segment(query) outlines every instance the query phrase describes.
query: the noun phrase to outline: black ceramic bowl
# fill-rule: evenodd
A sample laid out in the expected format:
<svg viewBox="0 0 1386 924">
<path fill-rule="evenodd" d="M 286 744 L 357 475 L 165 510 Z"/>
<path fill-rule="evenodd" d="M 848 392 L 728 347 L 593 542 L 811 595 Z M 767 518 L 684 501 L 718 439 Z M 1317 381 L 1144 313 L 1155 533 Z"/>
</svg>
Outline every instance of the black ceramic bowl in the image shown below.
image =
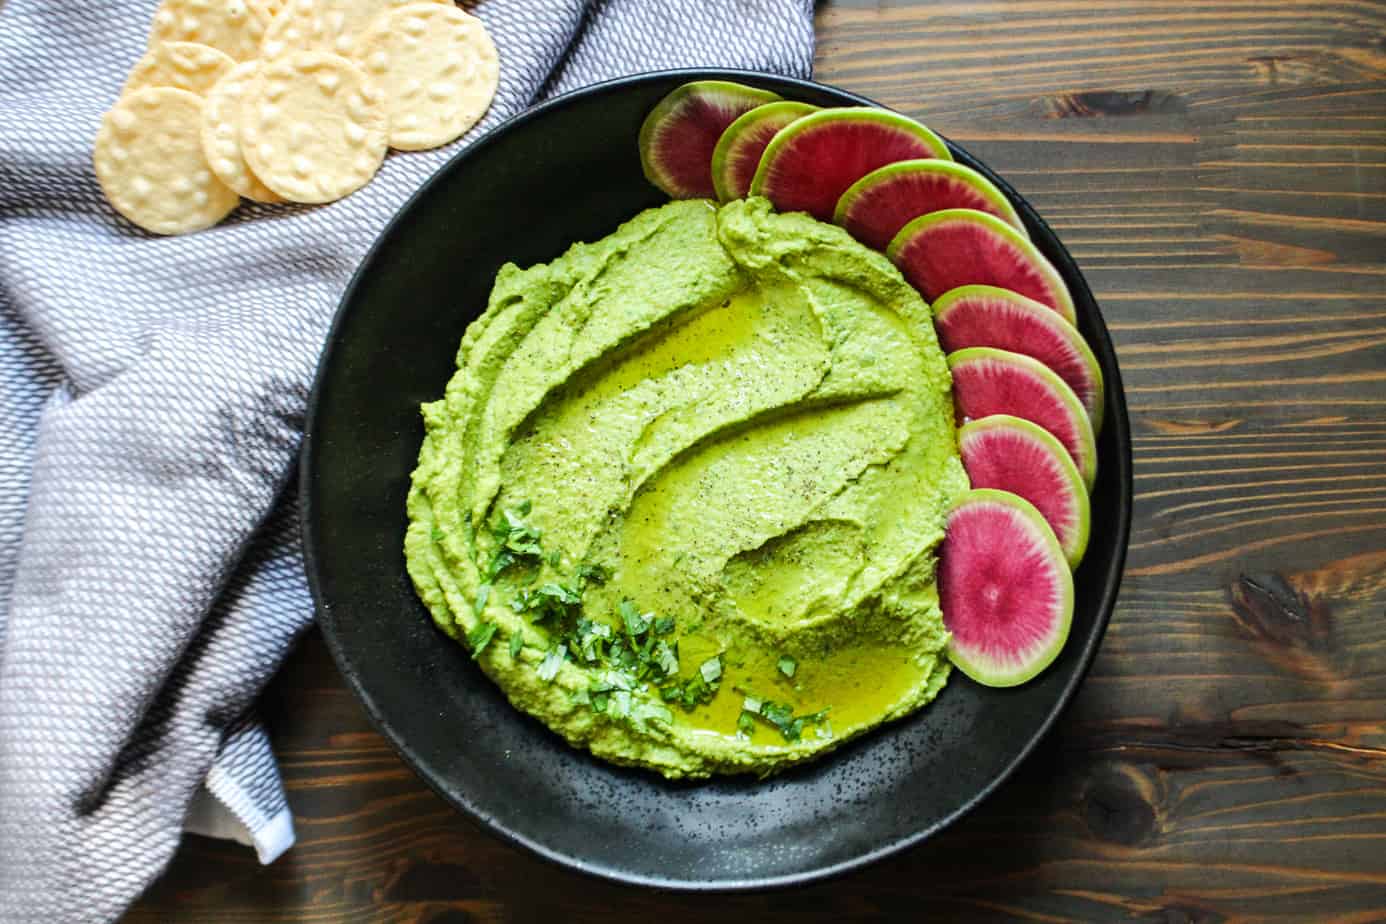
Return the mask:
<svg viewBox="0 0 1386 924">
<path fill-rule="evenodd" d="M 406 493 L 422 435 L 418 405 L 441 395 L 465 328 L 483 309 L 497 269 L 508 260 L 522 265 L 551 260 L 576 241 L 598 240 L 640 210 L 666 201 L 642 176 L 635 142 L 642 118 L 663 95 L 688 79 L 738 80 L 822 106 L 867 105 L 870 101 L 819 84 L 731 71 L 674 71 L 623 79 L 569 94 L 519 116 L 459 153 L 412 198 L 382 234 L 343 297 L 319 370 L 309 412 L 301 485 L 307 567 L 322 630 L 344 676 L 405 760 L 446 800 L 498 834 L 564 865 L 621 881 L 682 889 L 745 889 L 805 881 L 858 866 L 918 842 L 960 817 L 1004 781 L 1050 728 L 1079 685 L 1096 651 L 1115 601 L 1127 542 L 1132 497 L 1128 419 L 1112 344 L 1087 285 L 1066 250 L 1038 215 L 1001 180 L 954 145 L 956 159 L 982 171 L 1012 198 L 1037 245 L 1062 272 L 1075 299 L 1080 326 L 1101 363 L 1108 394 L 1089 549 L 1076 577 L 1076 603 L 1070 639 L 1053 666 L 1019 689 L 986 689 L 957 673 L 934 704 L 810 764 L 766 781 L 735 777 L 700 783 L 671 783 L 648 772 L 615 767 L 571 748 L 537 721 L 514 710 L 459 646 L 436 630 L 412 589 L 402 554 Z"/>
</svg>

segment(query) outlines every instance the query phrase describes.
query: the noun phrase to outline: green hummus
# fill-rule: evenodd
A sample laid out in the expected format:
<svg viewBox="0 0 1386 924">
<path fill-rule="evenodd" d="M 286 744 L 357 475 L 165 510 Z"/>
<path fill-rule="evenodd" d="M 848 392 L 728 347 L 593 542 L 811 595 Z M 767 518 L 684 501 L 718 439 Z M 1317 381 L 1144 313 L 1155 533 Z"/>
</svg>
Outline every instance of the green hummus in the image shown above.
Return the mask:
<svg viewBox="0 0 1386 924">
<path fill-rule="evenodd" d="M 933 570 L 945 509 L 968 485 L 955 445 L 950 379 L 925 303 L 883 256 L 855 243 L 844 231 L 800 214 L 776 215 L 762 198 L 721 205 L 683 200 L 644 212 L 598 243 L 577 245 L 548 265 L 501 268 L 486 312 L 466 331 L 445 397 L 422 408 L 427 430 L 408 503 L 407 561 L 419 594 L 443 630 L 463 642 L 515 705 L 596 756 L 682 778 L 734 772 L 769 773 L 811 757 L 934 699 L 949 675 Z"/>
</svg>

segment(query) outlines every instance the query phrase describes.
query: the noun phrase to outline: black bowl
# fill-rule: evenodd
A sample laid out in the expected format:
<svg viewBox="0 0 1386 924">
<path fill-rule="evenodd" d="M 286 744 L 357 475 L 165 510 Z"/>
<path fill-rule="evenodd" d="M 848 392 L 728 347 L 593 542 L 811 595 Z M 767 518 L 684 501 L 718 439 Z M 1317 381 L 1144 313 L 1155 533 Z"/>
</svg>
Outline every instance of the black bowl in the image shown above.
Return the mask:
<svg viewBox="0 0 1386 924">
<path fill-rule="evenodd" d="M 615 767 L 571 748 L 539 722 L 515 710 L 459 646 L 437 631 L 413 591 L 402 556 L 406 493 L 422 435 L 418 404 L 441 396 L 465 328 L 482 311 L 499 265 L 549 261 L 574 242 L 602 239 L 621 222 L 665 198 L 642 178 L 635 142 L 642 118 L 663 95 L 689 79 L 737 80 L 822 106 L 869 105 L 871 101 L 818 84 L 737 71 L 664 71 L 610 82 L 561 97 L 515 118 L 457 155 L 417 192 L 382 234 L 343 297 L 318 373 L 303 452 L 301 488 L 307 567 L 322 630 L 341 670 L 379 728 L 423 779 L 449 802 L 503 837 L 572 868 L 626 882 L 685 889 L 746 889 L 806 881 L 855 867 L 919 842 L 964 814 L 1007 778 L 1047 731 L 1074 694 L 1093 658 L 1115 602 L 1127 543 L 1131 505 L 1129 424 L 1113 347 L 1089 288 L 1066 250 L 1034 210 L 1005 183 L 954 145 L 956 159 L 982 171 L 1012 198 L 1037 245 L 1062 272 L 1075 299 L 1080 326 L 1101 364 L 1108 392 L 1089 550 L 1076 576 L 1076 602 L 1070 639 L 1053 666 L 1019 689 L 985 689 L 957 673 L 932 706 L 846 745 L 833 755 L 766 781 L 735 777 L 700 783 L 670 783 L 649 772 Z"/>
</svg>

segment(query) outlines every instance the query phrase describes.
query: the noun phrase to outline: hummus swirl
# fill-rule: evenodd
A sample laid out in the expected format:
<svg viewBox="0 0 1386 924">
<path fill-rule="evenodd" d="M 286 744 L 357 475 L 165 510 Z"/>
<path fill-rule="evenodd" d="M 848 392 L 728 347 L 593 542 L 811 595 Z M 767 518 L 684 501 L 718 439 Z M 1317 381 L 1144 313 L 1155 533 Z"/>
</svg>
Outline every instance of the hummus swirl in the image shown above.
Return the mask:
<svg viewBox="0 0 1386 924">
<path fill-rule="evenodd" d="M 422 406 L 426 432 L 408 503 L 407 562 L 419 594 L 443 631 L 472 645 L 480 665 L 518 707 L 599 757 L 686 778 L 721 772 L 769 773 L 818 754 L 934 699 L 949 675 L 933 570 L 945 512 L 967 485 L 955 442 L 950 378 L 925 303 L 883 256 L 803 214 L 776 215 L 762 198 L 717 205 L 704 200 L 679 201 L 642 213 L 599 242 L 576 245 L 549 265 L 501 268 L 485 313 L 467 329 L 444 399 Z M 574 631 L 587 643 L 624 639 L 627 670 L 582 655 Z M 557 610 L 532 608 L 551 597 Z"/>
</svg>

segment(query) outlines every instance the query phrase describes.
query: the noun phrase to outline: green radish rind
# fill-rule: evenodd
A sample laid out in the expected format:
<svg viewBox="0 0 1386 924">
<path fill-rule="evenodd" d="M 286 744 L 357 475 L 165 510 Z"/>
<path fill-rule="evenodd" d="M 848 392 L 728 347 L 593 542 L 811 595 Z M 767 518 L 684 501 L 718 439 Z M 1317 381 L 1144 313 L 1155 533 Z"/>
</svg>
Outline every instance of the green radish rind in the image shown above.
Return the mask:
<svg viewBox="0 0 1386 924">
<path fill-rule="evenodd" d="M 1022 669 L 1000 668 L 988 659 L 970 657 L 950 641 L 948 655 L 951 662 L 974 681 L 989 687 L 1010 687 L 1022 684 L 1032 679 L 1052 664 L 1066 642 L 1071 628 L 1074 600 L 1073 580 L 1062 549 L 1052 530 L 1037 509 L 1027 501 L 1012 493 L 991 489 L 973 489 L 960 497 L 950 510 L 949 520 L 961 509 L 972 504 L 999 504 L 1019 514 L 1032 529 L 1033 538 L 1050 553 L 1054 561 L 1053 571 L 1060 590 L 1057 612 L 1057 624 L 1052 638 L 1045 647 L 1035 652 Z"/>
<path fill-rule="evenodd" d="M 1047 366 L 1031 357 L 1005 350 L 986 347 L 970 347 L 948 354 L 946 360 L 951 373 L 959 366 L 976 361 L 988 361 L 1009 364 L 1022 368 L 1045 381 L 1064 404 L 1068 407 L 1078 429 L 1079 458 L 1074 460 L 1086 489 L 1090 493 L 1097 474 L 1096 441 L 1086 409 L 1071 387 Z"/>
<path fill-rule="evenodd" d="M 1058 304 L 1050 307 L 1071 324 L 1076 324 L 1076 314 L 1071 294 L 1060 273 L 1030 240 L 1001 219 L 987 213 L 969 209 L 950 209 L 925 214 L 905 225 L 892 240 L 886 250 L 887 257 L 898 266 L 900 253 L 918 235 L 936 224 L 963 219 L 978 223 L 993 231 L 1022 252 L 1045 279 L 1056 296 Z"/>
<path fill-rule="evenodd" d="M 768 120 L 791 116 L 785 124 L 819 110 L 818 106 L 791 100 L 777 100 L 756 107 L 744 113 L 731 123 L 723 133 L 713 153 L 711 169 L 714 188 L 719 201 L 728 202 L 740 197 L 740 192 L 729 188 L 726 170 L 727 162 L 735 150 L 737 141 L 747 132 Z"/>
<path fill-rule="evenodd" d="M 1101 433 L 1105 415 L 1105 383 L 1100 364 L 1085 339 L 1075 326 L 1049 306 L 1011 290 L 989 285 L 973 284 L 957 287 L 937 297 L 931 305 L 936 324 L 942 321 L 950 309 L 958 303 L 972 297 L 999 298 L 1032 315 L 1035 321 L 1056 331 L 1071 345 L 1087 369 L 1096 389 L 1094 404 L 1088 411 L 1094 435 Z"/>
<path fill-rule="evenodd" d="M 833 219 L 835 224 L 844 225 L 852 205 L 863 193 L 884 182 L 905 173 L 937 173 L 957 180 L 969 186 L 979 193 L 1004 215 L 998 216 L 1028 239 L 1028 232 L 1010 200 L 989 180 L 979 172 L 963 164 L 943 159 L 896 161 L 871 171 L 848 188 L 839 199 Z"/>
<path fill-rule="evenodd" d="M 927 127 L 908 117 L 892 111 L 873 107 L 840 107 L 823 110 L 800 118 L 779 132 L 766 148 L 751 185 L 750 196 L 762 195 L 769 168 L 780 150 L 791 144 L 801 135 L 825 124 L 846 119 L 874 120 L 914 135 L 925 143 L 938 159 L 952 161 L 953 157 L 945 142 Z"/>
<path fill-rule="evenodd" d="M 701 93 L 720 94 L 751 102 L 748 108 L 779 100 L 779 94 L 729 81 L 706 80 L 686 83 L 674 89 L 652 108 L 642 123 L 638 136 L 638 145 L 643 173 L 652 184 L 672 196 L 677 197 L 677 184 L 672 177 L 660 170 L 651 157 L 654 147 L 655 135 L 671 114 L 677 110 L 690 96 Z"/>
<path fill-rule="evenodd" d="M 1067 451 L 1057 438 L 1042 427 L 1028 420 L 1005 414 L 995 414 L 966 423 L 958 431 L 959 444 L 963 445 L 970 436 L 996 430 L 1019 431 L 1045 447 L 1061 470 L 1064 477 L 1070 484 L 1079 512 L 1078 524 L 1071 541 L 1066 544 L 1055 534 L 1071 570 L 1078 568 L 1085 553 L 1090 536 L 1091 512 L 1088 489 L 1080 472 Z"/>
</svg>

